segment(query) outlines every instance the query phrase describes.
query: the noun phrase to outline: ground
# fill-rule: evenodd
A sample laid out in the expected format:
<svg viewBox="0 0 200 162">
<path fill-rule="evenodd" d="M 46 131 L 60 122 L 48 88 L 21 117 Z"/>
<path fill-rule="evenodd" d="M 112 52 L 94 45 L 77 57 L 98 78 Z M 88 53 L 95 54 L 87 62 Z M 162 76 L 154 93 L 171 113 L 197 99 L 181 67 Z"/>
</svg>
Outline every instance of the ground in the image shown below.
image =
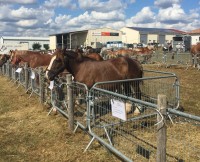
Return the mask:
<svg viewBox="0 0 200 162">
<path fill-rule="evenodd" d="M 120 161 L 97 142 L 92 143 L 91 148 L 87 151 L 85 153 L 83 152 L 90 140 L 89 136 L 81 130 L 78 130 L 75 134 L 71 133 L 68 129 L 68 125 L 67 120 L 60 115 L 47 115 L 49 109 L 40 104 L 38 97 L 34 96 L 29 99 L 29 95 L 27 95 L 22 87 L 16 89 L 16 85 L 13 84 L 13 82 L 9 82 L 8 78 L 0 76 L 0 145 L 0 162 L 14 162 L 21 161 L 19 162 L 36 161 L 38 162 L 42 161 L 53 162 L 64 161 L 68 162 L 79 161 L 85 161 L 89 162 L 96 161 Z"/>
</svg>

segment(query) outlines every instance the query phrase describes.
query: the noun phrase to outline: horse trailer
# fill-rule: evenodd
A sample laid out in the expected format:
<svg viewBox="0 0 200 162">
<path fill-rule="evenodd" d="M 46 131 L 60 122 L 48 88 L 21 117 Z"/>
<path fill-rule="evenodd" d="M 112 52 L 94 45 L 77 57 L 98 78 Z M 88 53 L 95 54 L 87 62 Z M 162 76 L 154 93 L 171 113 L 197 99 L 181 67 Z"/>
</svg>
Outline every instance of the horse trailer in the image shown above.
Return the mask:
<svg viewBox="0 0 200 162">
<path fill-rule="evenodd" d="M 174 51 L 180 51 L 184 52 L 186 51 L 190 51 L 191 43 L 191 36 L 187 35 L 177 35 L 173 37 L 172 42 L 172 46 Z"/>
</svg>

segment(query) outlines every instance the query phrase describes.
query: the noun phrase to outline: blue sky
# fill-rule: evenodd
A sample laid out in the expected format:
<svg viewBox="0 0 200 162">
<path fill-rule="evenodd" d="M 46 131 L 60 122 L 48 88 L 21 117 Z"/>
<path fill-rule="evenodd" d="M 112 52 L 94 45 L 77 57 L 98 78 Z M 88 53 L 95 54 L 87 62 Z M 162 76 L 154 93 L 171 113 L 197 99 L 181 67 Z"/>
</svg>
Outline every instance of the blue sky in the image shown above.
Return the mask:
<svg viewBox="0 0 200 162">
<path fill-rule="evenodd" d="M 200 0 L 0 0 L 0 36 L 48 36 L 51 34 L 95 28 L 108 27 L 116 29 L 119 29 L 125 26 L 150 27 L 161 28 L 172 28 L 180 30 L 187 31 L 200 28 Z"/>
</svg>

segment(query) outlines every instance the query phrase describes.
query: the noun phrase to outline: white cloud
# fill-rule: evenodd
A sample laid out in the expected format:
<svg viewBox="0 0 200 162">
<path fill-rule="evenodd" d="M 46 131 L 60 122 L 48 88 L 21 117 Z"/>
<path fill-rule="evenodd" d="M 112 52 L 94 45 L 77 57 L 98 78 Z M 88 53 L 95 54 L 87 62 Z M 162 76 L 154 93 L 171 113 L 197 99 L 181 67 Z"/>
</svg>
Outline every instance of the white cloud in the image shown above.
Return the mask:
<svg viewBox="0 0 200 162">
<path fill-rule="evenodd" d="M 44 7 L 51 8 L 59 7 L 68 8 L 75 9 L 76 7 L 76 2 L 75 4 L 73 0 L 46 0 L 44 3 Z"/>
<path fill-rule="evenodd" d="M 38 21 L 34 19 L 35 20 L 20 20 L 15 24 L 22 27 L 32 27 L 38 23 Z"/>
<path fill-rule="evenodd" d="M 12 12 L 11 11 L 10 7 L 7 5 L 1 5 L 0 8 L 0 20 L 5 21 L 9 21 L 10 17 L 8 13 Z"/>
<path fill-rule="evenodd" d="M 58 15 L 55 19 L 55 23 L 59 24 L 63 24 L 68 21 L 71 17 L 70 15 L 60 15 L 62 14 Z"/>
<path fill-rule="evenodd" d="M 7 4 L 15 4 L 13 3 L 22 4 L 32 4 L 37 2 L 37 0 L 0 0 L 0 3 Z"/>
<path fill-rule="evenodd" d="M 135 24 L 143 24 L 150 23 L 155 21 L 155 13 L 151 11 L 151 8 L 149 7 L 144 7 L 143 9 L 134 16 L 129 19 L 128 21 L 130 21 L 134 23 Z"/>
<path fill-rule="evenodd" d="M 122 12 L 118 11 L 111 11 L 107 13 L 92 11 L 91 13 L 91 17 L 97 20 L 110 21 L 115 21 L 124 20 L 125 18 L 125 16 Z"/>
<path fill-rule="evenodd" d="M 93 24 L 90 26 L 94 27 L 98 27 L 106 24 L 107 23 L 111 23 L 120 21 L 124 21 L 125 17 L 126 16 L 122 13 L 115 11 L 113 11 L 106 13 L 99 12 L 93 11 L 90 13 L 86 11 L 85 13 L 71 19 L 67 22 L 66 21 L 66 26 L 80 27 L 85 26 L 83 25 Z"/>
<path fill-rule="evenodd" d="M 155 0 L 154 4 L 156 5 L 154 6 L 157 6 L 161 8 L 168 8 L 173 6 L 173 4 L 180 4 L 182 0 Z"/>
<path fill-rule="evenodd" d="M 21 8 L 20 6 L 20 8 L 16 10 L 12 10 L 10 14 L 11 14 L 11 16 L 16 18 L 23 19 L 31 19 L 29 18 L 33 19 L 31 18 L 36 18 L 35 13 L 34 15 L 35 11 L 35 10 L 31 8 L 26 8 L 22 6 Z"/>
<path fill-rule="evenodd" d="M 109 0 L 105 2 L 106 1 L 94 0 L 78 0 L 80 8 L 86 10 L 92 11 L 103 12 L 109 12 L 115 10 L 120 10 L 125 8 L 126 7 L 126 3 L 122 3 L 122 1 L 120 0 Z"/>
<path fill-rule="evenodd" d="M 174 4 L 173 6 L 165 9 L 160 9 L 157 17 L 157 20 L 166 24 L 175 24 L 181 22 L 186 22 L 188 21 L 188 17 L 185 13 L 183 9 L 182 9 L 180 5 L 178 5 Z"/>
</svg>

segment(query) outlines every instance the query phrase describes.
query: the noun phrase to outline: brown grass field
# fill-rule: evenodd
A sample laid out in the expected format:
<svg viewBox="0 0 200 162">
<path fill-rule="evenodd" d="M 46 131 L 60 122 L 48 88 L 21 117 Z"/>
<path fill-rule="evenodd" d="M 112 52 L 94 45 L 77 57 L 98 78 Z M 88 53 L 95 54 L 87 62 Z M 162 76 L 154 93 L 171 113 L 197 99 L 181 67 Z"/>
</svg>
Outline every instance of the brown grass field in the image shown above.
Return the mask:
<svg viewBox="0 0 200 162">
<path fill-rule="evenodd" d="M 68 125 L 67 120 L 60 115 L 52 115 L 47 116 L 49 109 L 39 103 L 39 99 L 34 95 L 29 99 L 27 94 L 25 94 L 25 90 L 21 87 L 17 89 L 13 82 L 9 82 L 9 79 L 3 76 L 0 76 L 0 147 L 0 162 L 21 162 L 34 161 L 41 162 L 39 161 L 55 162 L 62 161 L 71 162 L 88 161 L 86 162 L 101 161 L 113 161 L 111 162 L 120 161 L 97 142 L 93 142 L 88 151 L 84 153 L 83 152 L 90 140 L 89 136 L 81 130 L 78 130 L 74 135 L 68 131 Z M 199 101 L 200 93 L 200 71 L 191 67 L 187 70 L 181 66 L 168 68 L 162 67 L 158 67 L 155 65 L 143 65 L 144 69 L 148 69 L 155 70 L 172 72 L 176 74 L 180 80 L 180 90 L 181 104 L 187 113 L 188 112 L 200 116 L 200 99 Z"/>
</svg>

